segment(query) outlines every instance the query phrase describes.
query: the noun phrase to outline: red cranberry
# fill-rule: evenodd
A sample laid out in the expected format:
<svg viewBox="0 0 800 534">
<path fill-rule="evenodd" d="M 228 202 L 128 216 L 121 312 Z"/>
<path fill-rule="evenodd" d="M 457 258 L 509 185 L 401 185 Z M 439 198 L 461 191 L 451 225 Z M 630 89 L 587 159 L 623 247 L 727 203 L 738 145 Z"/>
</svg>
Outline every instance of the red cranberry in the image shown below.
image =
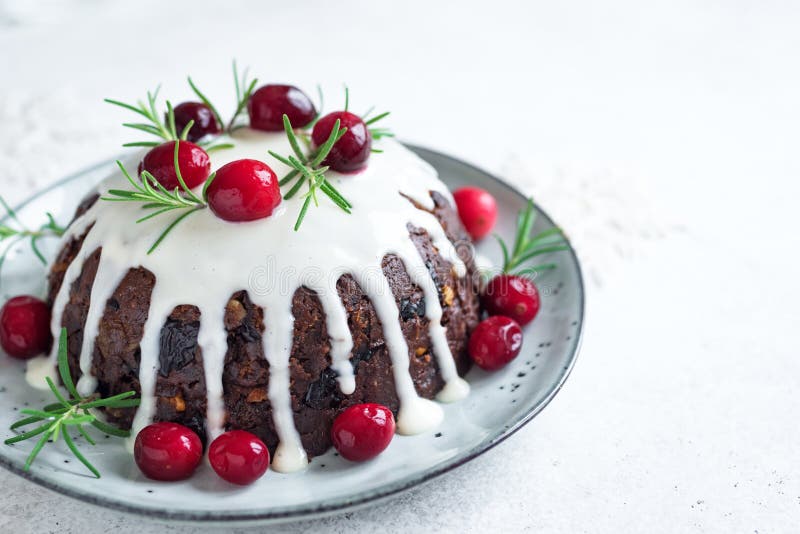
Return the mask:
<svg viewBox="0 0 800 534">
<path fill-rule="evenodd" d="M 466 229 L 473 239 L 477 241 L 491 232 L 497 220 L 497 205 L 493 196 L 481 188 L 469 186 L 458 189 L 453 194 L 460 218 Z"/>
<path fill-rule="evenodd" d="M 11 299 L 0 309 L 0 345 L 9 356 L 20 359 L 28 359 L 46 351 L 52 342 L 50 323 L 51 318 L 50 311 L 46 303 L 32 296 L 19 296 Z"/>
<path fill-rule="evenodd" d="M 168 422 L 159 422 L 150 425 L 141 430 L 135 439 L 134 456 L 137 465 L 145 476 L 152 479 L 162 481 L 175 481 L 187 479 L 192 475 L 202 459 L 203 447 L 199 437 L 191 429 L 179 424 Z"/>
<path fill-rule="evenodd" d="M 482 300 L 484 307 L 490 315 L 504 315 L 512 318 L 523 326 L 531 322 L 539 312 L 541 302 L 539 293 L 535 284 L 528 277 L 506 274 L 501 274 L 490 280 L 485 289 Z"/>
<path fill-rule="evenodd" d="M 317 112 L 309 97 L 302 91 L 294 86 L 273 84 L 261 87 L 252 94 L 247 105 L 250 119 L 250 126 L 255 129 L 267 131 L 284 131 L 283 115 L 286 114 L 294 128 L 301 128 L 307 126 L 314 118 Z"/>
<path fill-rule="evenodd" d="M 209 448 L 209 460 L 212 467 L 219 476 L 230 483 L 241 485 L 248 485 L 259 479 L 268 469 L 270 462 L 270 456 L 266 445 L 256 436 L 248 432 L 240 430 L 233 430 L 223 434 L 213 441 Z"/>
<path fill-rule="evenodd" d="M 358 116 L 347 111 L 331 113 L 321 118 L 314 126 L 312 133 L 312 139 L 315 147 L 319 147 L 328 140 L 337 119 L 340 119 L 340 128 L 347 128 L 346 132 L 335 144 L 323 163 L 338 172 L 354 172 L 364 168 L 371 151 L 371 135 L 364 121 Z"/>
<path fill-rule="evenodd" d="M 347 460 L 359 462 L 374 458 L 386 449 L 390 443 L 395 433 L 395 422 L 393 414 L 387 407 L 377 404 L 360 404 L 351 407 L 342 412 L 334 421 L 332 429 L 332 441 L 338 452 Z"/>
<path fill-rule="evenodd" d="M 213 212 L 222 219 L 233 222 L 252 221 L 270 216 L 275 208 L 281 201 L 281 195 L 277 176 L 271 168 L 260 161 L 249 159 L 243 159 L 228 163 L 218 170 L 215 178 L 207 190 L 208 203 Z"/>
<path fill-rule="evenodd" d="M 174 107 L 174 115 L 177 134 L 181 134 L 190 121 L 195 121 L 187 135 L 188 141 L 195 142 L 207 135 L 215 135 L 221 133 L 222 129 L 211 109 L 206 104 L 198 102 L 184 102 Z"/>
<path fill-rule="evenodd" d="M 145 155 L 139 166 L 139 175 L 144 171 L 151 173 L 162 186 L 170 191 L 180 187 L 175 169 L 174 160 L 175 141 L 169 141 L 153 148 Z M 210 174 L 211 164 L 209 156 L 202 148 L 195 144 L 187 141 L 180 141 L 178 156 L 178 162 L 182 177 L 187 186 L 192 189 L 204 183 Z"/>
<path fill-rule="evenodd" d="M 496 370 L 504 366 L 514 359 L 520 352 L 523 338 L 521 327 L 512 319 L 502 316 L 493 316 L 479 323 L 471 335 L 469 342 L 469 353 L 474 362 L 480 367 L 486 370 Z"/>
</svg>

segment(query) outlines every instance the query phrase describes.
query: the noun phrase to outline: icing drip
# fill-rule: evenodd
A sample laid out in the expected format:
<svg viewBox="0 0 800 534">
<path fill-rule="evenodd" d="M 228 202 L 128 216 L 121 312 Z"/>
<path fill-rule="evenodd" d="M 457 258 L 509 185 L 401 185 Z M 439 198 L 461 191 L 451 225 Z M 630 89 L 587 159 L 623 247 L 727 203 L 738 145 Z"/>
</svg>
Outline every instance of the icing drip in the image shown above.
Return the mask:
<svg viewBox="0 0 800 534">
<path fill-rule="evenodd" d="M 465 397 L 470 387 L 459 377 L 448 345 L 437 286 L 409 235 L 407 224 L 426 229 L 438 253 L 451 264 L 458 277 L 467 270 L 434 214 L 414 206 L 401 192 L 429 211 L 434 208 L 431 189 L 451 197 L 428 164 L 391 139 L 380 140 L 382 154 L 373 156 L 366 171 L 345 177 L 332 172 L 328 176 L 354 207 L 352 216 L 343 213 L 326 198 L 310 211 L 298 233 L 291 230 L 303 198 L 285 199 L 269 219 L 235 225 L 218 219 L 208 210 L 201 210 L 180 223 L 152 255 L 146 252 L 171 219 L 166 215 L 135 224 L 142 214 L 139 204 L 99 201 L 70 227 L 64 241 L 83 234 L 93 224 L 76 259 L 70 264 L 54 304 L 53 333 L 58 336 L 72 284 L 80 275 L 88 255 L 103 247 L 91 296 L 80 361 L 83 377 L 79 383 L 82 393 L 90 393 L 97 385 L 91 374 L 92 353 L 105 306 L 129 268 L 145 268 L 156 276 L 141 344 L 139 379 L 142 399 L 133 421 L 132 436 L 152 422 L 155 412 L 161 328 L 178 305 L 196 305 L 201 314 L 198 344 L 202 351 L 207 395 L 206 429 L 211 440 L 225 430 L 225 412 L 222 377 L 228 346 L 224 321 L 226 305 L 233 294 L 246 289 L 253 303 L 264 310 L 263 349 L 269 365 L 268 396 L 279 441 L 272 468 L 287 473 L 307 466 L 307 457 L 295 425 L 290 389 L 290 361 L 293 339 L 292 299 L 296 290 L 304 286 L 315 292 L 321 302 L 330 339 L 330 360 L 342 393 L 352 394 L 356 385 L 350 356 L 353 346 L 346 310 L 337 292 L 337 280 L 350 273 L 370 299 L 381 322 L 400 404 L 397 431 L 403 434 L 421 433 L 439 424 L 444 414 L 438 404 L 418 396 L 409 371 L 409 349 L 400 325 L 398 306 L 380 264 L 388 253 L 401 258 L 413 283 L 423 291 L 432 349 L 445 384 L 437 399 L 449 402 Z M 244 129 L 235 133 L 235 148 L 211 154 L 213 169 L 240 158 L 265 160 L 281 177 L 288 169 L 266 155 L 269 148 L 281 154 L 291 152 L 285 136 Z M 33 360 L 28 367 L 28 378 L 40 380 L 43 372 L 54 373 L 55 349 L 48 359 Z M 121 185 L 123 178 L 117 172 L 100 186 L 100 192 Z M 126 165 L 134 170 L 139 157 Z"/>
</svg>

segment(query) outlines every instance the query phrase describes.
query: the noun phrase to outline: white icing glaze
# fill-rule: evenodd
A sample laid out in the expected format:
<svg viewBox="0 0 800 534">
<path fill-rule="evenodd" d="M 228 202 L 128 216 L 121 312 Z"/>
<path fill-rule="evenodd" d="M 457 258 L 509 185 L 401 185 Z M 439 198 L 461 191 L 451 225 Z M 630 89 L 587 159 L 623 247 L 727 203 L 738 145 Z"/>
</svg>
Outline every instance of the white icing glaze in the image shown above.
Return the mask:
<svg viewBox="0 0 800 534">
<path fill-rule="evenodd" d="M 225 308 L 232 294 L 245 288 L 254 304 L 263 308 L 265 328 L 263 344 L 270 371 L 268 394 L 280 443 L 272 467 L 281 472 L 297 471 L 308 462 L 294 423 L 290 392 L 289 362 L 293 339 L 292 296 L 301 285 L 315 291 L 324 308 L 331 349 L 330 356 L 342 393 L 349 394 L 355 390 L 355 377 L 349 360 L 353 345 L 345 309 L 335 286 L 342 274 L 351 274 L 371 300 L 382 324 L 400 404 L 398 433 L 417 434 L 438 425 L 444 415 L 437 403 L 418 397 L 409 372 L 409 350 L 399 323 L 399 309 L 380 265 L 385 254 L 396 254 L 403 262 L 413 282 L 423 290 L 433 349 L 446 386 L 437 398 L 448 403 L 467 396 L 470 386 L 459 377 L 447 342 L 437 288 L 423 260 L 408 234 L 407 223 L 426 229 L 439 253 L 453 265 L 454 272 L 462 277 L 467 270 L 435 216 L 414 206 L 400 191 L 428 210 L 434 207 L 428 191 L 434 190 L 452 199 L 432 167 L 393 140 L 381 140 L 382 154 L 373 156 L 365 172 L 346 176 L 331 172 L 328 176 L 354 207 L 352 216 L 346 214 L 324 197 L 310 211 L 297 234 L 291 230 L 303 199 L 298 196 L 282 203 L 269 219 L 235 225 L 216 218 L 210 210 L 197 211 L 176 227 L 154 253 L 146 253 L 173 216 L 168 214 L 135 224 L 142 215 L 140 204 L 99 201 L 70 227 L 64 241 L 83 234 L 93 223 L 79 254 L 67 270 L 61 290 L 55 298 L 52 331 L 57 336 L 70 289 L 88 257 L 99 247 L 103 248 L 91 296 L 80 362 L 83 375 L 78 387 L 87 394 L 97 386 L 90 374 L 93 346 L 106 303 L 129 269 L 143 267 L 157 275 L 141 345 L 140 380 L 142 400 L 133 422 L 132 436 L 153 420 L 161 329 L 176 305 L 196 305 L 201 314 L 198 342 L 202 352 L 208 398 L 207 429 L 211 440 L 225 430 L 222 377 L 228 337 L 224 325 Z M 287 154 L 291 151 L 285 136 L 244 129 L 234 135 L 235 148 L 211 154 L 213 169 L 240 158 L 253 158 L 267 162 L 281 177 L 288 169 L 266 154 L 268 149 Z M 31 361 L 28 373 L 31 380 L 54 368 L 55 350 L 48 360 Z M 100 186 L 100 192 L 122 185 L 122 176 L 117 172 Z M 135 169 L 136 158 L 128 164 L 129 171 Z"/>
</svg>

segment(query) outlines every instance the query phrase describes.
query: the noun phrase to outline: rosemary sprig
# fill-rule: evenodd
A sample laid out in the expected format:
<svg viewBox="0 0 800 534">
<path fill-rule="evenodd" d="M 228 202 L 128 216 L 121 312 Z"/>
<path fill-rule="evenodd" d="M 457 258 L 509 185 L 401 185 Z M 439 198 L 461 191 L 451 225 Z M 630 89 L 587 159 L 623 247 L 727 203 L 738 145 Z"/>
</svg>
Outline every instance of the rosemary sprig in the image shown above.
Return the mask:
<svg viewBox="0 0 800 534">
<path fill-rule="evenodd" d="M 233 72 L 236 100 L 235 111 L 231 119 L 226 123 L 223 119 L 217 108 L 201 90 L 197 86 L 190 76 L 188 82 L 192 90 L 195 94 L 212 112 L 218 124 L 223 127 L 225 132 L 230 133 L 242 126 L 236 126 L 236 120 L 246 108 L 247 104 L 258 81 L 258 78 L 248 81 L 248 69 L 245 69 L 240 77 L 236 61 L 233 61 Z"/>
<path fill-rule="evenodd" d="M 129 190 L 123 190 L 113 189 L 108 191 L 106 196 L 100 198 L 105 201 L 116 202 L 139 202 L 143 204 L 142 209 L 151 211 L 139 219 L 135 223 L 141 223 L 166 213 L 176 210 L 183 211 L 160 235 L 148 251 L 150 255 L 177 225 L 190 215 L 207 207 L 207 189 L 216 177 L 216 173 L 212 173 L 205 182 L 201 196 L 197 196 L 186 184 L 182 176 L 178 162 L 178 154 L 179 144 L 175 143 L 174 166 L 180 186 L 171 191 L 164 188 L 152 174 L 147 171 L 142 172 L 140 181 L 135 180 L 119 160 L 117 164 L 133 189 Z M 190 129 L 192 121 L 185 128 L 184 133 Z"/>
<path fill-rule="evenodd" d="M 553 269 L 557 266 L 552 263 L 539 265 L 522 269 L 517 269 L 523 264 L 542 254 L 560 251 L 568 249 L 562 230 L 556 227 L 544 231 L 531 237 L 531 234 L 537 215 L 532 198 L 529 199 L 525 208 L 519 212 L 517 220 L 517 228 L 513 248 L 510 249 L 498 235 L 494 235 L 502 250 L 504 262 L 503 267 L 503 273 L 524 274 L 534 274 L 541 271 Z"/>
<path fill-rule="evenodd" d="M 157 136 L 164 141 L 178 140 L 178 134 L 175 130 L 174 113 L 171 104 L 167 102 L 167 112 L 166 116 L 161 115 L 157 108 L 157 100 L 160 89 L 160 85 L 154 92 L 147 91 L 146 103 L 140 100 L 134 105 L 107 98 L 103 100 L 108 103 L 131 111 L 145 118 L 147 122 L 123 123 L 123 126 Z M 157 146 L 161 142 L 149 141 L 139 141 L 124 144 L 123 147 L 150 147 Z"/>
<path fill-rule="evenodd" d="M 369 127 L 390 115 L 390 112 L 385 112 L 367 120 L 366 115 L 362 118 L 367 126 L 373 140 L 378 140 L 384 137 L 395 137 L 395 135 L 389 128 L 375 127 Z M 383 152 L 379 150 L 373 150 L 373 152 Z"/>
<path fill-rule="evenodd" d="M 236 63 L 234 60 L 233 65 L 233 72 L 237 104 L 234 114 L 225 129 L 230 132 L 237 128 L 235 124 L 237 118 L 246 107 L 252 93 L 259 79 L 254 79 L 248 83 L 248 69 L 245 69 L 240 80 Z"/>
<path fill-rule="evenodd" d="M 346 132 L 348 128 L 341 128 L 341 122 L 337 119 L 328 139 L 316 151 L 306 155 L 301 148 L 299 140 L 295 133 L 288 116 L 284 113 L 283 120 L 285 131 L 294 154 L 284 157 L 270 150 L 268 154 L 293 169 L 279 182 L 282 187 L 295 182 L 283 198 L 288 200 L 298 193 L 303 185 L 307 183 L 308 191 L 303 195 L 304 201 L 294 227 L 295 232 L 299 229 L 306 215 L 311 202 L 318 206 L 317 192 L 321 191 L 346 213 L 350 214 L 352 206 L 326 178 L 325 174 L 330 168 L 321 165 L 330 152 L 333 146 Z"/>
<path fill-rule="evenodd" d="M 16 244 L 26 239 L 30 238 L 30 246 L 37 258 L 46 266 L 47 261 L 40 249 L 38 245 L 39 240 L 46 237 L 60 237 L 64 234 L 65 229 L 56 223 L 55 219 L 51 213 L 46 213 L 47 222 L 43 224 L 36 230 L 32 230 L 22 223 L 17 214 L 0 195 L 0 205 L 5 210 L 9 222 L 15 223 L 16 228 L 8 225 L 0 224 L 0 243 L 9 239 L 9 243 L 0 255 L 0 272 L 8 254 Z"/>
<path fill-rule="evenodd" d="M 28 416 L 11 425 L 10 429 L 19 433 L 14 437 L 5 440 L 6 446 L 40 436 L 27 459 L 23 469 L 28 470 L 45 445 L 49 442 L 56 443 L 61 435 L 68 448 L 81 463 L 97 478 L 101 477 L 99 472 L 80 451 L 69 433 L 74 428 L 91 445 L 97 444 L 84 426 L 88 424 L 107 434 L 123 437 L 127 437 L 129 432 L 100 421 L 91 410 L 101 408 L 121 409 L 139 406 L 139 399 L 133 399 L 136 393 L 131 391 L 103 399 L 96 394 L 86 397 L 81 396 L 77 391 L 70 375 L 67 354 L 67 330 L 62 328 L 58 348 L 58 368 L 61 379 L 67 392 L 67 396 L 63 395 L 50 377 L 46 377 L 47 384 L 57 401 L 40 410 L 22 409 L 21 414 Z M 30 430 L 20 430 L 34 425 L 39 425 Z"/>
</svg>

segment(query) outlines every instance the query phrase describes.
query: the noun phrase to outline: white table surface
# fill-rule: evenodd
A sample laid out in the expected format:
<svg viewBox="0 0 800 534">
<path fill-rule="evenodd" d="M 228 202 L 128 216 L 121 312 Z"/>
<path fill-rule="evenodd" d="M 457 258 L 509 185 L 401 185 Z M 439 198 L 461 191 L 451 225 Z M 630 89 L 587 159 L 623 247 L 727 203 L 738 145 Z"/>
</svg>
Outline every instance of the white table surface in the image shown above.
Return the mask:
<svg viewBox="0 0 800 534">
<path fill-rule="evenodd" d="M 644 532 L 792 532 L 800 522 L 800 284 L 797 279 L 800 176 L 800 5 L 794 2 L 744 0 L 455 2 L 218 2 L 9 1 L 0 0 L 0 193 L 16 202 L 56 179 L 118 152 L 130 135 L 119 126 L 126 114 L 100 102 L 105 95 L 131 100 L 158 83 L 177 100 L 189 96 L 183 77 L 189 72 L 213 95 L 230 95 L 229 62 L 234 56 L 265 80 L 293 82 L 311 91 L 321 81 L 331 100 L 347 82 L 355 107 L 392 109 L 391 125 L 406 140 L 436 148 L 483 166 L 533 193 L 569 232 L 584 263 L 588 286 L 588 314 L 582 353 L 572 377 L 555 401 L 534 421 L 506 443 L 460 469 L 388 503 L 324 520 L 290 524 L 270 531 L 409 532 L 421 531 Z M 155 524 L 81 504 L 1 472 L 0 532 L 195 532 L 193 527 Z"/>
</svg>

